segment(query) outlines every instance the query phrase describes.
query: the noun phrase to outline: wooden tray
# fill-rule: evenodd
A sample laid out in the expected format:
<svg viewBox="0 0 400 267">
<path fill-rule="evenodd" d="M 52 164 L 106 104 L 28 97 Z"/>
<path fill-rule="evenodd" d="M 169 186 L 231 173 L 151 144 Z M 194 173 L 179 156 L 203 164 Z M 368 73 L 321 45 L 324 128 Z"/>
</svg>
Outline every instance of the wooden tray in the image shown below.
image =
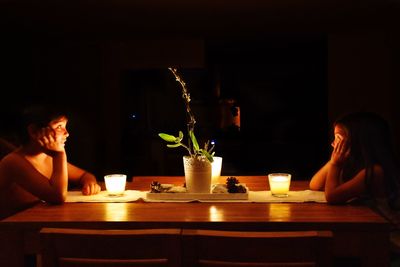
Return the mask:
<svg viewBox="0 0 400 267">
<path fill-rule="evenodd" d="M 245 193 L 155 193 L 147 192 L 146 194 L 146 198 L 148 199 L 159 200 L 247 200 L 248 198 L 248 191 Z"/>
</svg>

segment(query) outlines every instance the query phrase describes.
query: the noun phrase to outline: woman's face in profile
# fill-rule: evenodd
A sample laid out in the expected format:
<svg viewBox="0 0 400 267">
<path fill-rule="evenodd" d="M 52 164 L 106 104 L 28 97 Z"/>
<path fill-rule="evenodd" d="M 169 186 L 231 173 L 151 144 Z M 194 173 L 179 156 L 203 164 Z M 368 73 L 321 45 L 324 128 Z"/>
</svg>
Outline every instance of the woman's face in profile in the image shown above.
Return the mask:
<svg viewBox="0 0 400 267">
<path fill-rule="evenodd" d="M 348 143 L 349 139 L 349 135 L 347 129 L 343 126 L 339 124 L 336 124 L 334 128 L 334 139 L 332 143 L 331 144 L 332 147 L 335 147 L 338 143 L 338 142 L 342 141 L 346 143 Z"/>
<path fill-rule="evenodd" d="M 65 117 L 61 117 L 57 119 L 52 121 L 49 123 L 49 127 L 54 130 L 55 136 L 58 141 L 64 143 L 69 135 L 67 128 L 68 119 Z"/>
</svg>

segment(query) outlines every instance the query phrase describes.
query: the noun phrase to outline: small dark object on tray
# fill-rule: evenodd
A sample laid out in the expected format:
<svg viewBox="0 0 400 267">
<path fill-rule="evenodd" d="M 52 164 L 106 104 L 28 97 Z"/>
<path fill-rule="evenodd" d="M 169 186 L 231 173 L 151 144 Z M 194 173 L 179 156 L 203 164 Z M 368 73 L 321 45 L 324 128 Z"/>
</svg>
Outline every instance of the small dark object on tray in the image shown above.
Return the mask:
<svg viewBox="0 0 400 267">
<path fill-rule="evenodd" d="M 151 186 L 151 193 L 160 193 L 162 191 L 161 184 L 157 181 L 152 181 Z"/>
<path fill-rule="evenodd" d="M 242 185 L 240 185 L 239 180 L 235 177 L 228 177 L 226 181 L 227 188 L 229 193 L 246 193 L 246 188 Z"/>
</svg>

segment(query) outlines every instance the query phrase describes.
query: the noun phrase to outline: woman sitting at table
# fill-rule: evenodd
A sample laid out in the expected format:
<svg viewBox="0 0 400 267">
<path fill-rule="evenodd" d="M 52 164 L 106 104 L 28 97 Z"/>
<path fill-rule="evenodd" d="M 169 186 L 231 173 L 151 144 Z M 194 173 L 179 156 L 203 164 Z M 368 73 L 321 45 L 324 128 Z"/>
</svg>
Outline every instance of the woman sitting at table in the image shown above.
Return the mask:
<svg viewBox="0 0 400 267">
<path fill-rule="evenodd" d="M 20 210 L 30 206 L 40 200 L 55 204 L 59 204 L 64 202 L 66 198 L 68 185 L 68 181 L 82 185 L 82 193 L 85 195 L 97 194 L 101 190 L 94 175 L 72 164 L 67 162 L 67 154 L 65 148 L 65 143 L 69 135 L 66 126 L 68 121 L 67 116 L 48 107 L 40 106 L 33 106 L 24 110 L 22 115 L 20 131 L 21 146 L 4 157 L 0 162 L 0 218 L 3 218 Z"/>
<path fill-rule="evenodd" d="M 330 159 L 319 171 L 315 173 L 310 182 L 310 190 L 324 190 L 327 202 L 333 204 L 340 204 L 355 200 L 359 200 L 364 201 L 374 209 L 388 219 L 393 225 L 395 230 L 400 230 L 400 218 L 399 214 L 400 206 L 400 177 L 397 163 L 391 140 L 390 128 L 387 122 L 381 117 L 375 113 L 363 112 L 357 112 L 345 116 L 337 120 L 334 124 L 334 140 L 331 144 L 333 148 Z"/>
</svg>

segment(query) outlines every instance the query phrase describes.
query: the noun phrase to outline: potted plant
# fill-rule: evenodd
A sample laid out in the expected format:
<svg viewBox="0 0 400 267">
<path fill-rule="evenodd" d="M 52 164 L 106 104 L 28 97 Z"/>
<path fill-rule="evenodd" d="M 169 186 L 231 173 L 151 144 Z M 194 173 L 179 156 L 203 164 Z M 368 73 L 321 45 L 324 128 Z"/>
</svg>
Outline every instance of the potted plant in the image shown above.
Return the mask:
<svg viewBox="0 0 400 267">
<path fill-rule="evenodd" d="M 186 149 L 189 155 L 183 156 L 183 160 L 187 192 L 192 193 L 210 193 L 211 187 L 211 164 L 213 161 L 214 149 L 214 145 L 210 145 L 209 141 L 205 142 L 203 148 L 201 148 L 195 136 L 194 129 L 196 121 L 193 113 L 190 107 L 191 98 L 185 83 L 178 73 L 177 69 L 169 67 L 169 69 L 180 84 L 182 89 L 182 97 L 185 103 L 188 122 L 187 123 L 187 142 L 184 144 L 184 135 L 182 131 L 179 131 L 177 136 L 164 133 L 159 133 L 159 136 L 168 143 L 167 147 L 171 148 L 182 147 Z"/>
</svg>

